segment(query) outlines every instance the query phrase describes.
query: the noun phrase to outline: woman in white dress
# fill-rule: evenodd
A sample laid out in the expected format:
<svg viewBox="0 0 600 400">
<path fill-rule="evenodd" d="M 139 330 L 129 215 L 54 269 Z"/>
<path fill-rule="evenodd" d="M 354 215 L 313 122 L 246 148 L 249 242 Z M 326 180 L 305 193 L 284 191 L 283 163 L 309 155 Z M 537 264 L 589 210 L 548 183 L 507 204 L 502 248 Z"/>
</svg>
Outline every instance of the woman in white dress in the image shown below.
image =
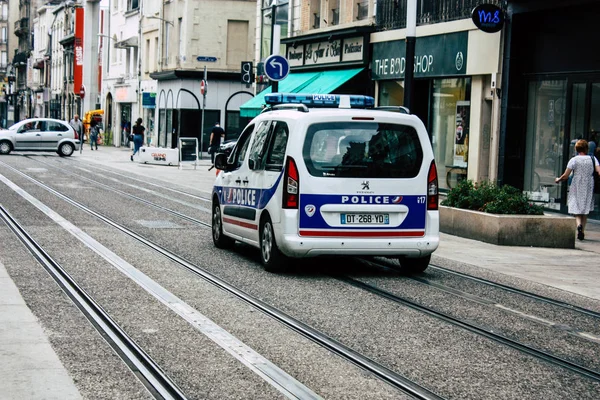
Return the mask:
<svg viewBox="0 0 600 400">
<path fill-rule="evenodd" d="M 555 179 L 556 184 L 557 183 L 568 179 L 569 175 L 573 172 L 573 177 L 568 196 L 568 213 L 575 215 L 577 226 L 577 238 L 584 241 L 584 235 L 588 213 L 594 210 L 594 195 L 593 191 L 594 185 L 593 174 L 594 168 L 600 175 L 600 165 L 595 157 L 588 155 L 588 142 L 584 140 L 577 140 L 575 147 L 577 155 L 570 159 L 564 173 Z"/>
</svg>

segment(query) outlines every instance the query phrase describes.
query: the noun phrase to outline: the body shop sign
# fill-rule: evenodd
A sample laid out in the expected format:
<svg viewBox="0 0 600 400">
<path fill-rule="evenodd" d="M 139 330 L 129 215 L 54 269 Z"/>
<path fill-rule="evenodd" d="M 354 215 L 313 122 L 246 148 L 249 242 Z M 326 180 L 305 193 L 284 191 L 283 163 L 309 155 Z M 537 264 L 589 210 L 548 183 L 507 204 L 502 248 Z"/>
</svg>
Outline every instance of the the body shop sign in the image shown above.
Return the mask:
<svg viewBox="0 0 600 400">
<path fill-rule="evenodd" d="M 355 38 L 336 39 L 336 40 L 308 43 L 298 46 L 287 45 L 287 59 L 291 67 L 341 63 L 363 60 L 364 50 L 364 37 L 353 37 Z"/>
<path fill-rule="evenodd" d="M 74 84 L 73 88 L 75 94 L 79 96 L 83 81 L 83 62 L 84 16 L 84 9 L 78 6 L 75 10 L 75 26 L 74 49 Z"/>
<path fill-rule="evenodd" d="M 468 31 L 441 35 L 420 37 L 416 38 L 414 65 L 414 77 L 466 75 L 468 37 Z M 372 76 L 374 80 L 397 79 L 403 79 L 406 66 L 406 45 L 405 40 L 373 43 L 372 70 Z"/>
</svg>

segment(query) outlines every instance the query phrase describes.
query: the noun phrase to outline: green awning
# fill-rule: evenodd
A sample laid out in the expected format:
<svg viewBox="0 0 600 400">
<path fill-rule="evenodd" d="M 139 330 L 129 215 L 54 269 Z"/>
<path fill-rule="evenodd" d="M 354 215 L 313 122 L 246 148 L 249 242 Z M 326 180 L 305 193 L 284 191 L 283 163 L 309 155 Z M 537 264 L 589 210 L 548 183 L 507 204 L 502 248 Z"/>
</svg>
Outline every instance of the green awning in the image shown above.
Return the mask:
<svg viewBox="0 0 600 400">
<path fill-rule="evenodd" d="M 363 70 L 361 67 L 356 69 L 338 70 L 314 72 L 292 73 L 288 75 L 285 79 L 279 82 L 279 93 L 286 93 L 329 94 Z M 271 86 L 258 94 L 240 107 L 240 116 L 252 118 L 258 115 L 264 107 L 264 95 L 271 93 Z"/>
</svg>

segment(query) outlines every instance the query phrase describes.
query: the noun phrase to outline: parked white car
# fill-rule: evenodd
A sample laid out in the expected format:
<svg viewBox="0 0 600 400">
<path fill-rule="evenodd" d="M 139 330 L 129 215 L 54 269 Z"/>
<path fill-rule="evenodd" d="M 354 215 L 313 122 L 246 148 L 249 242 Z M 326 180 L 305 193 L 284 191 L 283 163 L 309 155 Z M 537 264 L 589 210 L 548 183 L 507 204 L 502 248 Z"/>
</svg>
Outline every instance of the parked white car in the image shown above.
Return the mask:
<svg viewBox="0 0 600 400">
<path fill-rule="evenodd" d="M 71 156 L 81 145 L 78 134 L 74 130 L 69 124 L 61 120 L 45 118 L 31 118 L 16 123 L 5 130 L 0 130 L 0 154 L 8 154 L 12 151 L 52 151 L 56 152 L 61 156 Z"/>
</svg>

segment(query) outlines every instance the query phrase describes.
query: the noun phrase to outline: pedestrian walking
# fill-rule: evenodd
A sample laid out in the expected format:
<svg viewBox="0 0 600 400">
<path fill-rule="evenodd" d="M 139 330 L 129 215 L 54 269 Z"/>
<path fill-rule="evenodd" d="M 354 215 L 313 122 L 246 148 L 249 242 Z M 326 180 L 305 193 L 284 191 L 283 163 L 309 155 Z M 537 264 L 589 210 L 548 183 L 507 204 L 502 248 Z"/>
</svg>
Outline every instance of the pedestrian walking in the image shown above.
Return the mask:
<svg viewBox="0 0 600 400">
<path fill-rule="evenodd" d="M 90 144 L 91 150 L 94 150 L 94 146 L 97 151 L 98 149 L 98 143 L 97 145 L 99 133 L 99 128 L 97 122 L 93 118 L 90 123 Z"/>
<path fill-rule="evenodd" d="M 142 118 L 138 118 L 135 125 L 133 126 L 132 131 L 134 136 L 133 139 L 134 145 L 134 149 L 133 153 L 130 158 L 133 162 L 133 156 L 137 154 L 140 148 L 143 145 L 145 128 L 142 124 L 143 121 Z"/>
<path fill-rule="evenodd" d="M 76 113 L 69 123 L 78 135 L 81 142 L 82 144 L 84 141 L 84 135 L 83 137 L 84 129 L 83 124 L 81 120 L 79 119 L 79 115 L 77 114 Z"/>
<path fill-rule="evenodd" d="M 209 152 L 211 156 L 211 162 L 214 164 L 215 155 L 221 145 L 225 139 L 225 130 L 221 127 L 219 122 L 217 121 L 212 129 L 209 142 Z"/>
<path fill-rule="evenodd" d="M 563 174 L 555 179 L 556 184 L 568 179 L 572 172 L 573 176 L 568 196 L 568 213 L 574 215 L 576 219 L 577 229 L 577 240 L 584 240 L 588 214 L 594 210 L 594 180 L 593 173 L 595 169 L 600 174 L 600 165 L 596 157 L 588 155 L 589 146 L 586 140 L 581 139 L 576 142 L 575 147 L 576 155 L 569 160 L 567 167 Z"/>
</svg>

